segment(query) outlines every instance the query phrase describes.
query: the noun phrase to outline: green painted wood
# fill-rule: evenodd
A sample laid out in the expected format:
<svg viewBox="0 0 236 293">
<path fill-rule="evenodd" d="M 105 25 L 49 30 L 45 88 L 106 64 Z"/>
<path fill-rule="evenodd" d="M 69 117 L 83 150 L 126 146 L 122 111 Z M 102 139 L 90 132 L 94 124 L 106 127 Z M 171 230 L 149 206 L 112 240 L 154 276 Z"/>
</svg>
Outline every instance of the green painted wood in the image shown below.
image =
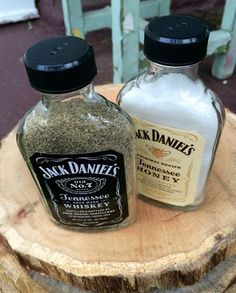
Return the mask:
<svg viewBox="0 0 236 293">
<path fill-rule="evenodd" d="M 144 34 L 144 28 L 147 22 L 144 19 L 140 18 L 140 14 L 147 17 L 159 15 L 164 15 L 169 13 L 170 5 L 170 0 L 163 0 L 149 1 L 141 2 L 137 0 L 129 1 L 114 1 L 112 3 L 112 18 L 114 21 L 112 24 L 112 36 L 113 48 L 117 48 L 113 50 L 113 61 L 114 71 L 113 81 L 117 83 L 120 82 L 125 82 L 136 75 L 142 70 L 144 66 L 139 67 L 141 62 L 139 58 L 139 45 L 140 41 L 143 42 Z M 118 44 L 120 39 L 121 46 Z M 115 53 L 118 56 L 114 56 Z M 119 59 L 119 58 L 121 58 L 121 63 Z M 129 49 L 132 48 L 132 51 Z"/>
<path fill-rule="evenodd" d="M 221 29 L 231 32 L 233 31 L 235 19 L 236 3 L 236 1 L 234 0 L 226 0 L 224 8 L 224 11 L 221 23 Z"/>
<path fill-rule="evenodd" d="M 159 0 L 160 4 L 160 9 L 158 17 L 159 16 L 169 15 L 170 14 L 170 10 L 171 0 Z"/>
<path fill-rule="evenodd" d="M 114 13 L 117 11 L 121 11 L 122 9 L 120 0 L 111 0 L 112 10 L 112 36 L 113 52 L 112 56 L 113 60 L 113 82 L 116 83 L 120 83 L 122 79 L 122 74 L 123 70 L 122 63 L 122 30 L 120 21 L 120 17 L 119 13 Z"/>
<path fill-rule="evenodd" d="M 139 70 L 139 29 L 139 0 L 126 1 L 124 0 L 112 0 L 112 32 L 113 54 L 113 73 L 114 71 L 113 81 L 116 83 L 124 82 L 128 80 L 134 76 L 138 74 Z"/>
<path fill-rule="evenodd" d="M 143 54 L 141 54 L 137 50 L 139 43 L 143 44 L 144 38 L 144 28 L 147 23 L 144 19 L 156 16 L 168 15 L 170 12 L 170 6 L 171 0 L 148 0 L 144 1 L 132 0 L 125 1 L 112 0 L 111 5 L 104 8 L 93 11 L 83 13 L 80 0 L 62 0 L 64 19 L 67 35 L 73 35 L 83 37 L 87 32 L 105 28 L 112 28 L 113 56 L 113 80 L 118 83 L 126 81 L 138 73 L 146 63 L 144 61 Z M 223 79 L 229 77 L 233 73 L 236 62 L 236 0 L 226 0 L 222 22 L 220 30 L 211 32 L 210 36 L 207 55 L 216 54 L 212 68 L 212 74 L 219 79 Z M 132 52 L 130 55 L 130 48 L 132 48 Z"/>
<path fill-rule="evenodd" d="M 140 13 L 141 17 L 145 19 L 148 18 L 152 18 L 158 16 L 166 15 L 170 14 L 170 8 L 171 0 L 147 0 L 145 1 L 141 1 L 140 4 Z"/>
<path fill-rule="evenodd" d="M 231 34 L 228 32 L 224 30 L 215 30 L 217 31 L 213 31 L 210 33 L 207 51 L 207 55 L 218 54 L 226 53 L 228 49 L 228 45 L 231 40 Z"/>
<path fill-rule="evenodd" d="M 111 28 L 112 21 L 111 20 L 111 7 L 109 6 L 104 7 L 104 8 L 96 10 L 89 12 L 84 13 L 84 31 L 87 32 L 93 31 L 105 28 Z"/>
<path fill-rule="evenodd" d="M 88 32 L 104 28 L 112 28 L 111 11 L 111 7 L 107 6 L 101 9 L 96 10 L 83 13 L 81 4 L 81 0 L 62 0 L 62 5 L 63 9 L 64 19 L 66 30 L 66 35 L 71 35 L 73 30 L 81 30 L 82 36 Z M 140 5 L 140 12 L 142 18 L 151 18 L 156 16 L 161 15 L 169 14 L 170 0 L 148 0 L 146 1 L 141 1 L 139 5 Z M 128 1 L 126 2 L 133 3 Z"/>
<path fill-rule="evenodd" d="M 70 17 L 69 13 L 68 4 L 66 0 L 63 0 L 61 1 L 62 5 L 63 15 L 65 28 L 66 30 L 66 35 L 70 35 L 71 29 Z"/>
<path fill-rule="evenodd" d="M 143 27 L 141 34 L 139 29 L 140 23 L 144 23 L 143 18 L 150 18 L 161 15 L 169 14 L 170 4 L 170 0 L 146 0 L 148 1 L 130 0 L 126 1 L 122 0 L 111 0 L 111 5 L 101 9 L 83 13 L 80 0 L 62 0 L 62 5 L 63 9 L 65 26 L 67 35 L 73 35 L 83 37 L 87 32 L 105 28 L 112 28 L 113 58 L 113 80 L 118 83 L 127 81 L 128 80 L 139 73 L 139 48 L 140 36 L 143 42 Z M 140 22 L 140 14 L 142 18 Z M 131 47 L 133 51 L 129 51 Z"/>
<path fill-rule="evenodd" d="M 152 18 L 159 15 L 160 11 L 160 0 L 149 0 L 145 1 L 141 1 L 140 4 L 140 10 L 141 18 L 145 18 L 144 19 L 148 18 Z"/>
<path fill-rule="evenodd" d="M 122 64 L 123 62 L 122 82 L 125 82 L 135 76 L 139 73 L 139 29 L 140 9 L 139 0 L 135 0 L 129 1 L 125 0 L 121 0 L 123 3 L 123 24 L 122 22 L 123 36 L 122 43 L 123 57 Z"/>
<path fill-rule="evenodd" d="M 226 0 L 223 17 L 222 20 L 221 29 L 226 31 L 230 33 L 231 35 L 231 40 L 229 44 L 227 52 L 216 55 L 212 67 L 212 75 L 219 79 L 225 79 L 229 77 L 233 74 L 236 63 L 236 1 L 234 0 Z"/>
<path fill-rule="evenodd" d="M 139 23 L 139 41 L 143 46 L 144 42 L 144 33 L 145 27 L 148 23 L 149 22 L 144 19 L 140 18 Z"/>
<path fill-rule="evenodd" d="M 62 5 L 64 17 L 64 21 L 66 29 L 66 33 L 67 35 L 71 35 L 78 36 L 83 38 L 85 34 L 84 27 L 84 22 L 82 9 L 81 2 L 80 0 L 62 0 Z"/>
</svg>

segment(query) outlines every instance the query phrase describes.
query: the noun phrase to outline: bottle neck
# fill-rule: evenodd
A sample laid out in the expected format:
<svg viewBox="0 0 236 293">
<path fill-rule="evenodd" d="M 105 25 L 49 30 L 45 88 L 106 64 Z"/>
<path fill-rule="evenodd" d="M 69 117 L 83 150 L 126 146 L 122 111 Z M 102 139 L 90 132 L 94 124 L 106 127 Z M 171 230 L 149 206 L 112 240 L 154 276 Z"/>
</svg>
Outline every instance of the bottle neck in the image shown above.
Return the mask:
<svg viewBox="0 0 236 293">
<path fill-rule="evenodd" d="M 187 76 L 192 80 L 194 81 L 196 80 L 198 75 L 197 75 L 199 63 L 197 63 L 185 66 L 168 66 L 160 64 L 150 61 L 150 62 L 147 73 L 149 75 L 154 76 L 171 73 L 178 73 L 183 74 Z"/>
<path fill-rule="evenodd" d="M 69 101 L 73 99 L 83 100 L 87 100 L 92 99 L 94 91 L 94 86 L 93 82 L 88 85 L 82 88 L 75 91 L 70 92 L 66 93 L 54 94 L 45 93 L 41 93 L 41 98 L 43 105 L 47 108 L 56 103 L 60 103 Z"/>
</svg>

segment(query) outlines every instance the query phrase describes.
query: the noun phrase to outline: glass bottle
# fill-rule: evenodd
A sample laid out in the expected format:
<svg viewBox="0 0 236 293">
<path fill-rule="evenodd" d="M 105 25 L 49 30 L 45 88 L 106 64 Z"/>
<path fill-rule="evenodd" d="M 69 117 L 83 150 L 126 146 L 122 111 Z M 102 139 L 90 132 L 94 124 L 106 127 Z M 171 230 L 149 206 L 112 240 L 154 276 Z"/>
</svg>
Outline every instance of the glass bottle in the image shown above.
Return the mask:
<svg viewBox="0 0 236 293">
<path fill-rule="evenodd" d="M 72 37 L 58 37 L 42 41 L 29 48 L 24 57 L 24 62 L 31 86 L 40 92 L 41 100 L 38 104 L 28 111 L 21 121 L 17 133 L 17 141 L 19 148 L 38 187 L 45 207 L 51 219 L 56 223 L 66 228 L 88 231 L 107 230 L 125 226 L 133 222 L 136 216 L 135 167 L 135 131 L 131 120 L 127 114 L 117 106 L 94 91 L 93 80 L 97 72 L 92 47 L 83 39 Z"/>
<path fill-rule="evenodd" d="M 182 210 L 189 210 L 197 208 L 204 201 L 207 180 L 211 169 L 224 122 L 224 108 L 219 98 L 208 88 L 204 84 L 197 74 L 199 62 L 205 57 L 209 33 L 206 25 L 199 18 L 183 15 L 172 15 L 154 19 L 146 26 L 145 31 L 144 53 L 150 62 L 148 69 L 142 74 L 127 82 L 118 95 L 118 104 L 130 114 L 135 124 L 136 130 L 137 158 L 137 189 L 140 197 L 150 203 Z"/>
</svg>

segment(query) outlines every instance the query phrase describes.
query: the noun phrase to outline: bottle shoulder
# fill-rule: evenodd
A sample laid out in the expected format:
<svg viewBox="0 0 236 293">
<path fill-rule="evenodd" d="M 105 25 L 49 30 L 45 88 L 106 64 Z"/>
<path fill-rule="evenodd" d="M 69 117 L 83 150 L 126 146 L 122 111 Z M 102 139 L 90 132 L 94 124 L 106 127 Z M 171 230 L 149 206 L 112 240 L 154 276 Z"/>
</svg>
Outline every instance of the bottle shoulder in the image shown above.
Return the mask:
<svg viewBox="0 0 236 293">
<path fill-rule="evenodd" d="M 28 154 L 32 154 L 36 151 L 41 152 L 49 151 L 59 153 L 68 153 L 92 151 L 96 150 L 116 148 L 117 140 L 125 146 L 125 142 L 131 143 L 135 141 L 134 128 L 132 124 L 121 109 L 112 103 L 103 98 L 104 102 L 98 102 L 95 100 L 88 102 L 70 99 L 72 100 L 62 103 L 56 103 L 47 108 L 40 102 L 22 119 L 18 132 L 18 141 L 25 149 Z"/>
<path fill-rule="evenodd" d="M 126 85 L 121 91 L 118 98 L 119 104 L 123 108 L 132 116 L 161 125 L 183 129 L 195 129 L 200 132 L 204 132 L 204 128 L 214 131 L 217 125 L 223 125 L 224 121 L 224 107 L 215 93 L 206 87 L 202 80 L 199 78 L 193 81 L 186 77 L 186 78 L 179 74 L 167 75 L 163 77 L 148 80 L 144 73 L 143 74 Z"/>
<path fill-rule="evenodd" d="M 109 100 L 100 94 L 96 93 L 99 97 L 100 98 L 104 101 L 105 105 L 105 106 L 109 108 L 109 111 L 114 112 L 114 114 L 118 117 L 123 121 L 131 125 L 131 127 L 133 127 L 133 123 L 131 118 L 127 112 L 117 104 Z"/>
<path fill-rule="evenodd" d="M 112 102 L 107 99 L 103 96 L 99 94 L 94 92 L 92 96 L 89 97 L 89 99 L 82 99 L 72 98 L 64 102 L 56 102 L 46 105 L 41 101 L 27 112 L 21 120 L 21 124 L 28 128 L 38 125 L 44 127 L 48 125 L 57 124 L 66 124 L 69 126 L 79 125 L 84 126 L 94 124 L 98 124 L 100 127 L 103 123 L 105 126 L 112 123 L 117 124 L 117 122 L 121 123 L 132 124 L 131 120 L 127 112 Z"/>
<path fill-rule="evenodd" d="M 203 82 L 199 77 L 194 81 L 187 77 L 181 74 L 167 74 L 151 79 L 144 74 L 143 74 L 127 83 L 120 91 L 117 99 L 120 106 L 130 112 L 131 108 L 135 109 L 138 108 L 147 108 L 151 111 L 163 111 L 163 109 L 169 110 L 170 107 L 178 107 L 175 109 L 179 111 L 183 108 L 191 107 L 188 111 L 198 111 L 198 106 L 203 105 L 208 106 L 208 111 L 212 106 L 212 101 L 219 104 L 222 109 L 222 104 L 219 97 L 203 83 Z"/>
</svg>

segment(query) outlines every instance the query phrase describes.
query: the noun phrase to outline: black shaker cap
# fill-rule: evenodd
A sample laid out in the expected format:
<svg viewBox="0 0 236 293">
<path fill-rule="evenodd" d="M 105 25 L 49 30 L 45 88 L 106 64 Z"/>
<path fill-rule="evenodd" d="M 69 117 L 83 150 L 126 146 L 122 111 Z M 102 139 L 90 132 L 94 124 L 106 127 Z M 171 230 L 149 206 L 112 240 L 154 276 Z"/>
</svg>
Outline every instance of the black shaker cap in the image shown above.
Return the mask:
<svg viewBox="0 0 236 293">
<path fill-rule="evenodd" d="M 24 62 L 28 77 L 32 87 L 42 92 L 51 93 L 63 93 L 73 91 L 81 88 L 89 84 L 93 80 L 97 73 L 97 70 L 92 46 L 84 40 L 80 38 L 71 36 L 62 36 L 48 39 L 39 42 L 35 44 L 27 50 L 24 56 Z"/>
<path fill-rule="evenodd" d="M 154 18 L 145 28 L 144 53 L 149 60 L 165 65 L 174 66 L 181 66 L 193 64 L 198 62 L 206 56 L 209 33 L 207 25 L 200 19 L 196 17 L 188 15 L 170 15 L 162 17 Z"/>
</svg>

